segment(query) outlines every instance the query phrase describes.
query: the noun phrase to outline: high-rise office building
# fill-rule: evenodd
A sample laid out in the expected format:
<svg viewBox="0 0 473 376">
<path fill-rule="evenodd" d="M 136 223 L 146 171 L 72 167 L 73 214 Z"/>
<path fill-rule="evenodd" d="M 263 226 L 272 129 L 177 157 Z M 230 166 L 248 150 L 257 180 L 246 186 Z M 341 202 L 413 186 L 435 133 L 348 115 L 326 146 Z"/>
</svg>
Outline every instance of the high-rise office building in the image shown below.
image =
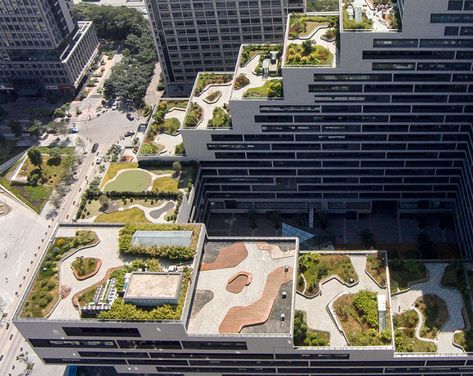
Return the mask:
<svg viewBox="0 0 473 376">
<path fill-rule="evenodd" d="M 341 11 L 342 23 L 329 17 L 324 21 L 318 16 L 291 16 L 284 45 L 267 48 L 243 46 L 233 77 L 233 90 L 224 85 L 206 91 L 220 90 L 223 94 L 217 102 L 209 104 L 204 95 L 193 94 L 189 111 L 202 112 L 202 122 L 182 130 L 187 156 L 201 163 L 200 197 L 196 200 L 202 207 L 199 213 L 258 210 L 298 211 L 321 210 L 338 213 L 368 213 L 378 210 L 430 212 L 456 211 L 458 237 L 465 256 L 473 256 L 472 184 L 471 180 L 473 100 L 472 92 L 473 2 L 440 0 L 426 2 L 417 0 L 398 1 L 398 12 L 384 6 L 374 8 L 369 1 L 344 3 Z M 218 128 L 210 121 L 217 107 L 229 113 L 232 121 Z M 268 94 L 269 86 L 282 89 Z M 324 25 L 316 33 L 312 28 L 317 24 Z"/>
<path fill-rule="evenodd" d="M 24 0 L 16 1 L 0 0 L 0 91 L 14 91 L 20 94 L 37 94 L 52 91 L 73 91 L 77 88 L 98 51 L 98 40 L 91 22 L 82 22 L 74 23 L 70 14 L 69 3 L 65 0 L 36 0 L 32 1 Z"/>
<path fill-rule="evenodd" d="M 158 53 L 167 87 L 167 92 L 171 95 L 189 95 L 191 89 L 197 73 L 204 70 L 213 71 L 220 71 L 233 69 L 241 43 L 281 42 L 283 38 L 287 12 L 301 12 L 304 8 L 304 0 L 251 0 L 247 1 L 225 0 L 147 0 L 149 15 Z"/>
</svg>

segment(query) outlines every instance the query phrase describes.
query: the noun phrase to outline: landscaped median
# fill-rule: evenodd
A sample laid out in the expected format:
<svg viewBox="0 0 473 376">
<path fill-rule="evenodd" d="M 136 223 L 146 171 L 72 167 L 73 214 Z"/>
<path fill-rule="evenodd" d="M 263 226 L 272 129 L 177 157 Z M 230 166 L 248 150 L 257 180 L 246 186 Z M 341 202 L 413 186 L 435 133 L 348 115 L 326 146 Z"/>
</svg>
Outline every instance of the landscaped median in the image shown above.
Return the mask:
<svg viewBox="0 0 473 376">
<path fill-rule="evenodd" d="M 36 275 L 35 275 L 32 287 L 23 304 L 20 314 L 21 317 L 47 317 L 53 308 L 59 300 L 61 294 L 67 294 L 67 291 L 59 291 L 59 282 L 58 277 L 59 269 L 59 265 L 63 258 L 82 248 L 94 245 L 99 241 L 95 232 L 91 231 L 77 231 L 74 237 L 57 237 L 48 249 Z"/>
</svg>

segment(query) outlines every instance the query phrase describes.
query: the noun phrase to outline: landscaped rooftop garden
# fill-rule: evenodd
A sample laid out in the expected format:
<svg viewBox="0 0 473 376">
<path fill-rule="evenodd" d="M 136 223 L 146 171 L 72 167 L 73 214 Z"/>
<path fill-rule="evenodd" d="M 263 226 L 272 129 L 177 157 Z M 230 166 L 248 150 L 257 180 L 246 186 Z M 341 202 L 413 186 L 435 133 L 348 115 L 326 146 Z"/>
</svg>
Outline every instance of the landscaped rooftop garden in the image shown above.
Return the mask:
<svg viewBox="0 0 473 376">
<path fill-rule="evenodd" d="M 316 330 L 311 329 L 307 326 L 306 319 L 304 312 L 300 311 L 295 311 L 294 322 L 294 327 L 293 340 L 295 346 L 329 346 L 330 342 L 330 333 L 328 332 Z"/>
<path fill-rule="evenodd" d="M 393 315 L 393 321 L 395 333 L 394 335 L 396 352 L 437 352 L 437 346 L 434 342 L 418 339 L 415 334 L 419 319 L 417 312 L 413 308 L 400 314 Z"/>
<path fill-rule="evenodd" d="M 195 97 L 200 95 L 208 85 L 216 85 L 227 84 L 231 82 L 233 78 L 233 74 L 217 73 L 200 73 L 198 77 L 194 92 Z"/>
<path fill-rule="evenodd" d="M 295 14 L 290 16 L 289 35 L 289 39 L 302 39 L 311 38 L 314 33 L 319 29 L 332 29 L 336 30 L 338 27 L 338 17 L 334 16 L 321 16 L 301 15 Z"/>
<path fill-rule="evenodd" d="M 144 141 L 143 142 L 140 149 L 139 154 L 144 155 L 154 155 L 158 154 L 164 150 L 165 146 L 154 141 L 159 132 L 173 136 L 177 135 L 181 126 L 180 120 L 175 117 L 166 117 L 167 114 L 176 109 L 184 110 L 187 108 L 188 100 L 161 100 L 153 117 L 153 121 L 150 125 Z"/>
<path fill-rule="evenodd" d="M 68 291 L 59 291 L 58 270 L 58 266 L 63 258 L 80 249 L 96 243 L 99 241 L 94 231 L 77 231 L 74 237 L 59 237 L 55 239 L 47 251 L 45 256 L 41 263 L 37 274 L 35 275 L 31 289 L 25 300 L 20 313 L 20 317 L 46 317 L 49 315 L 61 296 L 67 296 Z"/>
<path fill-rule="evenodd" d="M 394 259 L 389 261 L 390 283 L 391 293 L 396 293 L 407 290 L 412 283 L 419 282 L 423 281 L 427 279 L 427 271 L 424 263 L 420 261 L 415 260 L 403 259 Z"/>
<path fill-rule="evenodd" d="M 339 1 L 337 0 L 307 0 L 307 11 L 310 12 L 331 12 L 338 11 Z"/>
<path fill-rule="evenodd" d="M 227 112 L 225 108 L 220 107 L 216 107 L 213 112 L 213 117 L 209 120 L 208 124 L 208 128 L 231 128 L 232 126 L 231 117 L 229 113 Z"/>
<path fill-rule="evenodd" d="M 39 213 L 51 197 L 54 190 L 64 192 L 65 186 L 71 183 L 73 179 L 73 173 L 77 163 L 76 156 L 73 148 L 69 147 L 34 147 L 29 150 L 26 157 L 21 159 L 0 176 L 0 183 L 22 201 L 34 210 Z"/>
<path fill-rule="evenodd" d="M 246 91 L 243 96 L 246 98 L 279 98 L 283 97 L 283 84 L 282 80 L 274 79 L 265 81 L 262 87 L 251 88 Z"/>
<path fill-rule="evenodd" d="M 302 65 L 325 66 L 332 66 L 334 57 L 332 53 L 325 47 L 321 45 L 314 45 L 312 40 L 307 40 L 301 43 L 303 44 L 292 43 L 287 46 L 286 65 Z"/>
<path fill-rule="evenodd" d="M 263 61 L 268 59 L 270 62 L 270 68 L 268 72 L 270 77 L 277 77 L 281 76 L 281 59 L 283 48 L 283 46 L 279 44 L 263 44 L 259 45 L 245 45 L 243 48 L 240 61 L 240 68 L 244 67 L 257 55 L 259 55 L 259 59 L 257 64 L 253 72 L 251 72 L 260 77 L 263 73 Z M 277 61 L 271 62 L 271 53 L 276 53 Z"/>
<path fill-rule="evenodd" d="M 203 112 L 202 108 L 196 103 L 192 102 L 189 106 L 184 122 L 184 127 L 187 128 L 195 128 L 199 123 L 202 120 Z"/>
<path fill-rule="evenodd" d="M 334 302 L 333 308 L 342 327 L 350 346 L 367 346 L 372 345 L 376 346 L 385 345 L 390 345 L 391 341 L 391 332 L 389 320 L 388 320 L 386 329 L 379 331 L 378 320 L 378 314 L 377 293 L 366 290 L 362 290 L 355 294 L 347 294 L 340 297 Z M 389 311 L 385 314 L 389 318 Z"/>
<path fill-rule="evenodd" d="M 312 252 L 302 254 L 299 258 L 299 274 L 298 278 L 297 291 L 310 298 L 318 295 L 320 291 L 320 282 L 330 277 L 337 277 L 343 283 L 349 286 L 353 286 L 358 280 L 358 276 L 353 266 L 349 257 L 345 255 L 329 254 L 321 254 Z"/>
<path fill-rule="evenodd" d="M 367 257 L 366 271 L 376 282 L 380 287 L 384 288 L 387 286 L 387 282 L 386 263 L 385 254 L 380 252 L 376 252 L 375 254 L 369 254 Z"/>
<path fill-rule="evenodd" d="M 397 30 L 402 27 L 402 23 L 397 5 L 391 0 L 362 0 L 362 4 L 364 5 L 361 10 L 361 20 L 356 20 L 356 14 L 357 12 L 354 8 L 355 0 L 344 0 L 342 13 L 343 17 L 343 30 L 371 30 L 380 31 Z"/>
</svg>

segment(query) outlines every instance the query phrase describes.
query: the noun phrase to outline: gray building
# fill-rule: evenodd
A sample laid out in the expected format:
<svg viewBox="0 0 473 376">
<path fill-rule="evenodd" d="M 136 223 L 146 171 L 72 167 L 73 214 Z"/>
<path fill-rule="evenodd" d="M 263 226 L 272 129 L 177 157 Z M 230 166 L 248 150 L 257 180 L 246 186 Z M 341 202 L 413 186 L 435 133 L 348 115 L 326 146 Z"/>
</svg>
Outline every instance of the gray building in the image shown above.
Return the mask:
<svg viewBox="0 0 473 376">
<path fill-rule="evenodd" d="M 288 12 L 300 12 L 304 10 L 303 0 L 252 0 L 246 1 L 220 0 L 146 0 L 149 16 L 168 93 L 172 95 L 188 95 L 198 72 L 203 71 L 220 71 L 233 69 L 241 43 L 281 42 L 283 40 L 285 23 Z"/>
<path fill-rule="evenodd" d="M 80 84 L 88 68 L 97 54 L 98 50 L 98 41 L 91 22 L 85 22 L 73 23 L 68 2 L 64 0 L 54 1 L 50 0 L 20 1 L 0 0 L 0 90 L 10 92 L 14 91 L 19 94 L 34 95 L 52 91 L 73 92 Z"/>
<path fill-rule="evenodd" d="M 260 60 L 272 58 L 267 50 L 252 46 L 243 46 L 233 77 L 233 88 L 223 85 L 207 89 L 224 93 L 216 104 L 207 104 L 201 94 L 192 96 L 189 110 L 199 105 L 203 115 L 199 125 L 181 130 L 187 156 L 201 163 L 201 179 L 197 201 L 201 206 L 200 213 L 258 210 L 298 211 L 321 210 L 338 213 L 368 213 L 378 210 L 429 212 L 455 211 L 459 239 L 465 256 L 472 257 L 473 248 L 472 185 L 471 181 L 473 89 L 472 61 L 473 57 L 473 1 L 428 1 L 404 0 L 398 3 L 398 12 L 390 8 L 374 8 L 370 2 L 363 1 L 360 9 L 353 9 L 351 2 L 343 4 L 340 14 L 346 20 L 339 22 L 329 17 L 322 21 L 313 15 L 312 24 L 326 23 L 317 30 L 304 34 L 304 27 L 311 27 L 311 18 L 306 22 L 299 16 L 291 16 L 284 46 L 279 46 L 278 69 L 273 75 L 262 72 L 257 57 L 247 60 L 256 54 Z M 209 122 L 218 106 L 231 116 L 232 127 L 212 127 Z M 270 82 L 283 87 L 283 93 L 267 95 L 261 93 Z M 310 54 L 303 51 L 302 42 L 311 40 Z M 238 89 L 245 80 L 241 77 L 247 77 L 247 86 Z"/>
</svg>

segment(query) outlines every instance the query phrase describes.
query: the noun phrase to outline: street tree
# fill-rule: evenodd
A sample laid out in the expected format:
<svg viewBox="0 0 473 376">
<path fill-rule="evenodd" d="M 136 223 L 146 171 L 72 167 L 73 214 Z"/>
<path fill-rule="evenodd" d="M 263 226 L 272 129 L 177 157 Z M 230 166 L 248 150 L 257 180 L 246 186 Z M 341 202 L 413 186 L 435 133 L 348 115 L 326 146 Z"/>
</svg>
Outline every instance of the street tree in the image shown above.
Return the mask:
<svg viewBox="0 0 473 376">
<path fill-rule="evenodd" d="M 34 148 L 36 147 L 29 149 L 27 154 L 29 159 L 31 163 L 39 169 L 41 170 L 42 160 L 42 155 L 38 148 Z"/>
</svg>

